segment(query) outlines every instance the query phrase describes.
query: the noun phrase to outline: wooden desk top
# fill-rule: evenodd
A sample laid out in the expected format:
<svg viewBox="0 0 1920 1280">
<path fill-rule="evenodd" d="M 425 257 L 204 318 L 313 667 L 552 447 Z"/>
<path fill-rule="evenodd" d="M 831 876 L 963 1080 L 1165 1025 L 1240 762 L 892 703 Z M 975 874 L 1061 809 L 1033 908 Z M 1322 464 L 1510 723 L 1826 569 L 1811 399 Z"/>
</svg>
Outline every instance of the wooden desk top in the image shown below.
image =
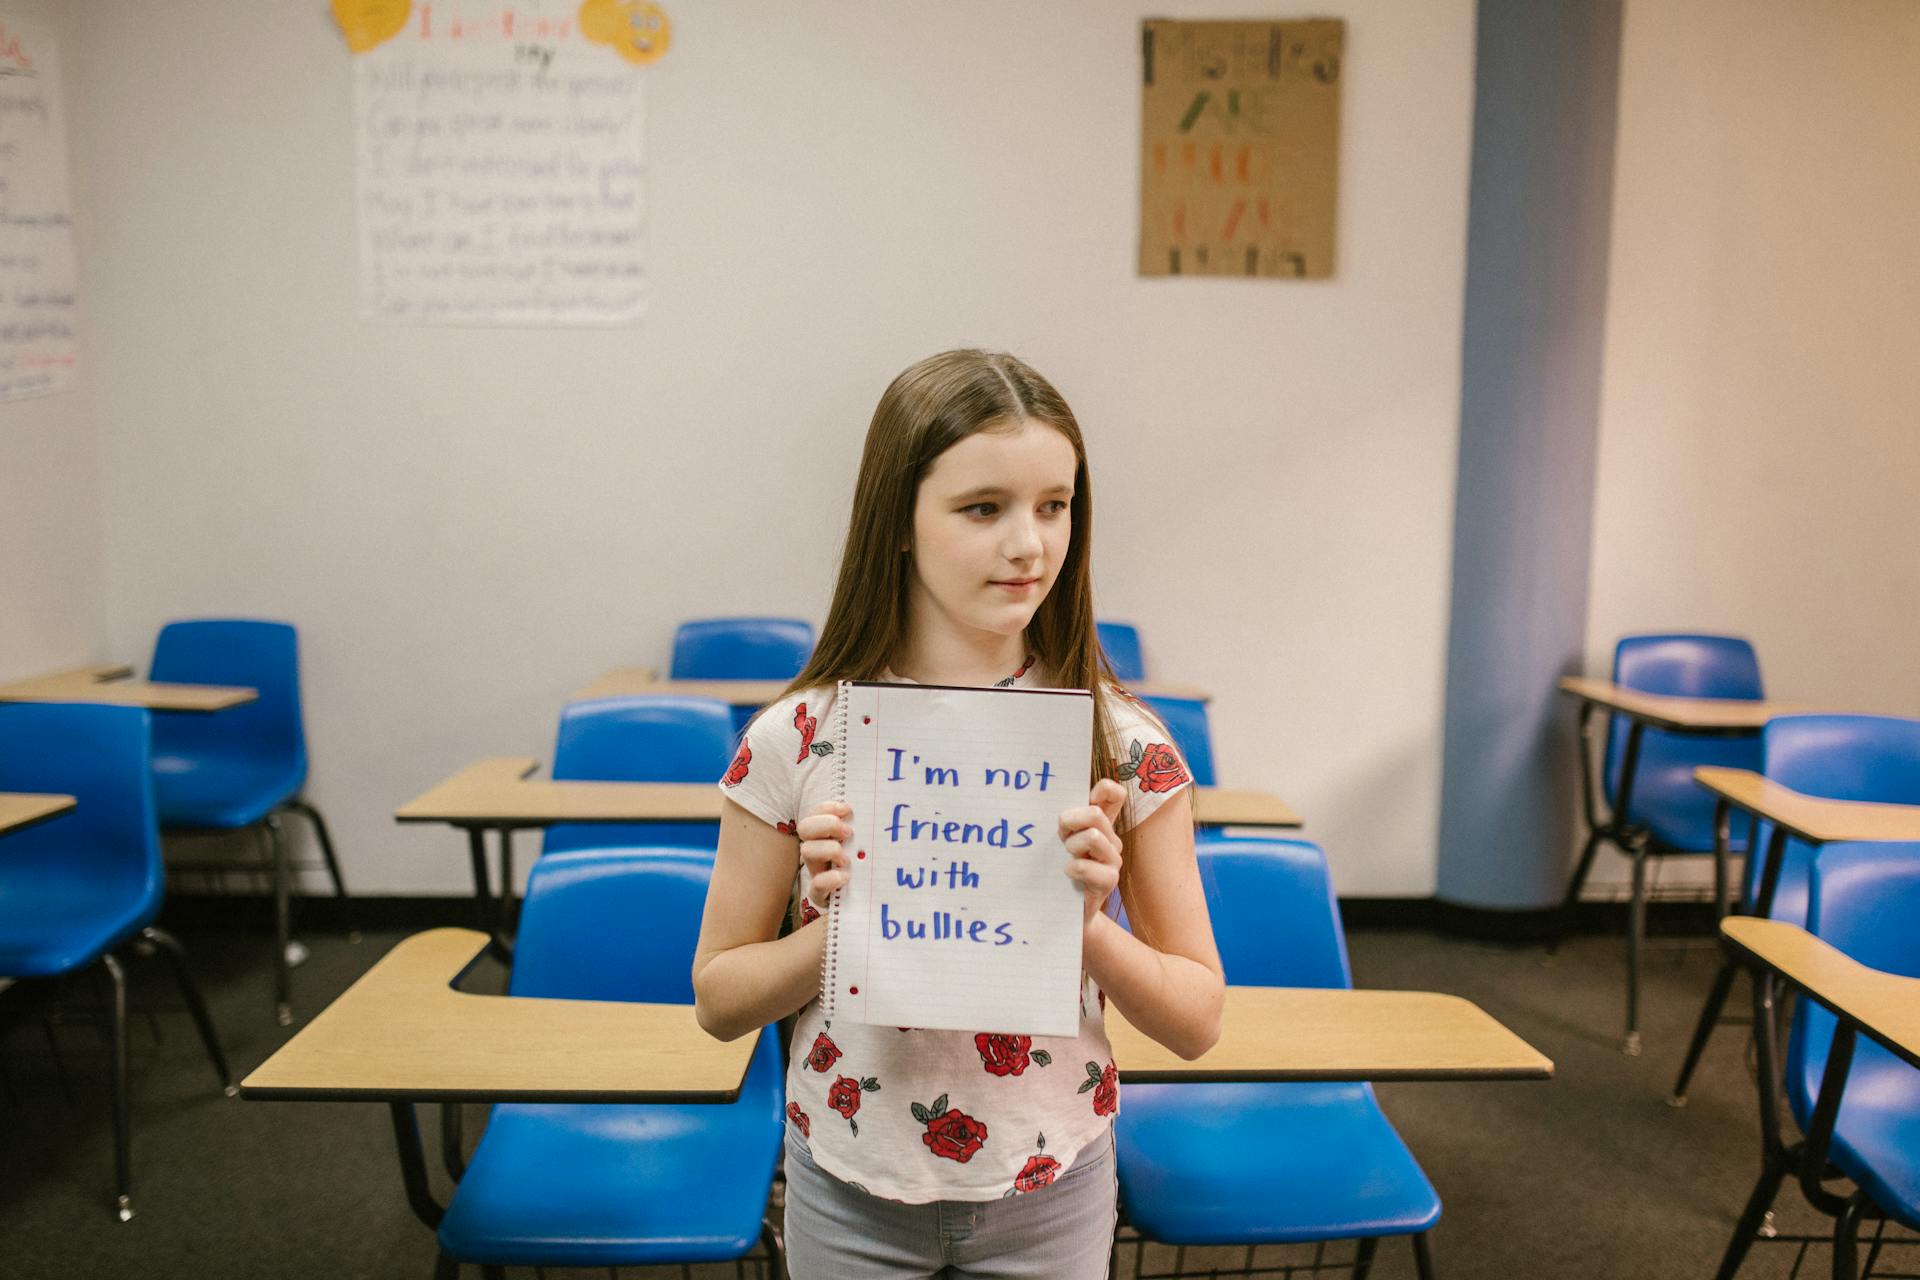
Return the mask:
<svg viewBox="0 0 1920 1280">
<path fill-rule="evenodd" d="M 1912 1065 L 1920 1068 L 1920 978 L 1905 977 L 1866 967 L 1798 926 L 1765 918 L 1730 916 L 1721 922 L 1721 932 L 1736 949 L 1778 971 L 1788 982 L 1858 1025 L 1867 1034 Z"/>
<path fill-rule="evenodd" d="M 443 927 L 406 938 L 241 1083 L 242 1097 L 255 1100 L 637 1102 L 728 1102 L 737 1096 L 758 1036 L 722 1043 L 699 1029 L 691 1006 L 468 995 L 450 987 L 488 945 L 485 933 Z"/>
<path fill-rule="evenodd" d="M 405 939 L 241 1084 L 242 1096 L 254 1100 L 635 1102 L 640 1101 L 727 1101 L 737 1095 L 755 1038 L 722 1043 L 700 1031 L 691 1007 L 468 995 L 450 987 L 486 945 L 483 933 L 447 927 Z M 1208 1055 L 1189 1063 L 1148 1040 L 1109 1009 L 1108 1028 L 1121 1076 L 1126 1081 L 1548 1079 L 1554 1064 L 1468 1001 L 1439 993 L 1230 988 L 1223 1039 Z"/>
<path fill-rule="evenodd" d="M 1286 828 L 1298 828 L 1304 824 L 1299 814 L 1279 798 L 1262 791 L 1195 786 L 1194 791 L 1194 819 L 1197 824 L 1215 826 L 1262 826 Z"/>
<path fill-rule="evenodd" d="M 540 827 L 562 822 L 718 821 L 723 797 L 715 783 L 646 783 L 534 780 L 529 777 L 539 765 L 535 758 L 497 757 L 472 764 L 401 807 L 394 815 L 399 822 L 433 822 L 472 826 Z"/>
<path fill-rule="evenodd" d="M 213 712 L 257 700 L 258 694 L 253 688 L 194 684 L 156 683 L 129 679 L 131 668 L 122 664 L 78 668 L 33 678 L 0 684 L 0 702 L 86 702 L 138 706 L 161 711 Z"/>
<path fill-rule="evenodd" d="M 1544 1080 L 1553 1077 L 1553 1063 L 1473 1003 L 1457 996 L 1428 992 L 1228 987 L 1221 1040 L 1203 1057 L 1188 1062 L 1135 1029 L 1109 1004 L 1105 1024 L 1123 1082 L 1292 1081 L 1342 1081 Z"/>
<path fill-rule="evenodd" d="M 77 803 L 76 798 L 69 795 L 0 792 L 0 834 L 22 829 L 75 808 Z"/>
<path fill-rule="evenodd" d="M 1758 731 L 1771 717 L 1810 710 L 1802 706 L 1769 701 L 1656 696 L 1637 692 L 1605 680 L 1563 676 L 1557 686 L 1563 692 L 1639 720 L 1657 728 L 1676 732 L 1711 733 Z"/>
<path fill-rule="evenodd" d="M 631 667 L 611 670 L 573 694 L 571 700 L 580 701 L 611 697 L 658 694 L 713 698 L 737 706 L 757 708 L 777 699 L 788 682 L 779 680 L 683 680 L 661 679 L 653 668 Z M 1210 695 L 1198 687 L 1176 682 L 1146 681 L 1129 684 L 1128 688 L 1137 695 L 1175 697 L 1210 702 Z"/>
<path fill-rule="evenodd" d="M 1771 820 L 1795 836 L 1814 844 L 1844 841 L 1920 841 L 1920 805 L 1877 804 L 1826 799 L 1799 793 L 1752 771 L 1716 766 L 1700 766 L 1693 771 L 1697 783 L 1739 808 Z"/>
<path fill-rule="evenodd" d="M 403 823 L 427 822 L 469 826 L 533 828 L 564 822 L 718 821 L 725 796 L 711 783 L 644 783 L 532 780 L 538 761 L 527 757 L 498 757 L 474 763 L 402 806 L 394 816 Z M 1298 827 L 1302 820 L 1282 800 L 1258 791 L 1197 788 L 1195 801 L 1196 821 L 1210 825 Z"/>
</svg>

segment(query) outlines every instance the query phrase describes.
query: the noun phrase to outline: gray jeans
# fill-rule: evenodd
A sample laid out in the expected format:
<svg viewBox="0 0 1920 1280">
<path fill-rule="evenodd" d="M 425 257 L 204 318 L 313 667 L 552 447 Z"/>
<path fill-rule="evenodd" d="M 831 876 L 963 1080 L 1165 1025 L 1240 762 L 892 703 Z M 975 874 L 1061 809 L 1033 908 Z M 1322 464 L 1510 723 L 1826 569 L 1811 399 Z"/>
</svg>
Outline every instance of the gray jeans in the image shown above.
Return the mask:
<svg viewBox="0 0 1920 1280">
<path fill-rule="evenodd" d="M 790 1135 L 786 1148 L 785 1240 L 792 1280 L 1100 1280 L 1107 1276 L 1116 1222 L 1117 1184 L 1111 1134 L 1088 1145 L 1054 1183 L 1041 1190 L 995 1201 L 945 1201 L 908 1205 L 869 1195 L 820 1170 Z"/>
</svg>

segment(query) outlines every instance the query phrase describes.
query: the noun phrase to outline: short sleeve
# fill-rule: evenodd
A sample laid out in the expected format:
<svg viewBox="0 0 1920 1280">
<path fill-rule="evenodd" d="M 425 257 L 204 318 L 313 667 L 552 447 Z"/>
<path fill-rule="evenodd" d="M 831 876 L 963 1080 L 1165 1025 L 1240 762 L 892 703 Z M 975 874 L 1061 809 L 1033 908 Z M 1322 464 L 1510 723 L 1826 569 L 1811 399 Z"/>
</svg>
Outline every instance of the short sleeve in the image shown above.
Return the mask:
<svg viewBox="0 0 1920 1280">
<path fill-rule="evenodd" d="M 1167 730 L 1128 695 L 1116 692 L 1108 701 L 1114 730 L 1112 744 L 1118 768 L 1117 778 L 1127 790 L 1126 817 L 1129 830 L 1138 826 L 1167 801 L 1193 782 L 1186 763 Z"/>
<path fill-rule="evenodd" d="M 797 733 L 810 739 L 799 751 L 803 758 L 808 751 L 812 735 L 805 733 L 809 719 L 818 727 L 818 718 L 810 715 L 805 695 L 796 695 L 768 706 L 751 721 L 724 776 L 718 782 L 724 795 L 767 823 L 791 831 L 799 816 L 800 773 L 794 746 Z"/>
</svg>

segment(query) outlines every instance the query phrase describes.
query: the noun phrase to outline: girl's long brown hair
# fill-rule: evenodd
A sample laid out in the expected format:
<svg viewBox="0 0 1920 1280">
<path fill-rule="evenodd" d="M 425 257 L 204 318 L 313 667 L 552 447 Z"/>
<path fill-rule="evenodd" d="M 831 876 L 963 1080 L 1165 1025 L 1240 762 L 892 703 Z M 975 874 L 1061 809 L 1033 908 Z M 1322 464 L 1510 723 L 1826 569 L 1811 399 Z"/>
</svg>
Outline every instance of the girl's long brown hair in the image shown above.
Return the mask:
<svg viewBox="0 0 1920 1280">
<path fill-rule="evenodd" d="M 959 441 L 980 431 L 1013 428 L 1026 418 L 1054 427 L 1072 444 L 1076 462 L 1069 545 L 1057 579 L 1027 627 L 1027 645 L 1057 687 L 1088 689 L 1094 705 L 1093 780 L 1118 776 L 1110 703 L 1115 680 L 1096 636 L 1089 568 L 1092 502 L 1083 437 L 1073 413 L 1053 385 L 1013 355 L 962 348 L 929 357 L 904 370 L 882 394 L 867 433 L 844 551 L 829 613 L 815 652 L 785 693 L 816 688 L 842 680 L 878 680 L 905 640 L 911 559 L 901 549 L 911 545 L 917 488 L 936 458 Z"/>
</svg>

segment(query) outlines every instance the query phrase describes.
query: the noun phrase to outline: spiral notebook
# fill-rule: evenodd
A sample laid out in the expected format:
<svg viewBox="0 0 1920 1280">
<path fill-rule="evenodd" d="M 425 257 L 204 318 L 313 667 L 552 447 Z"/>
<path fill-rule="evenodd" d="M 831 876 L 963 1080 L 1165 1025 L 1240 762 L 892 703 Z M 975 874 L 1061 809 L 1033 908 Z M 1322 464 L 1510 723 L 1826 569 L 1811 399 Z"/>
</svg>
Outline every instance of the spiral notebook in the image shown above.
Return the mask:
<svg viewBox="0 0 1920 1280">
<path fill-rule="evenodd" d="M 835 703 L 836 791 L 853 811 L 849 880 L 829 901 L 821 999 L 828 1017 L 878 1025 L 1057 1036 L 1077 1035 L 1081 989 L 1082 894 L 1063 872 L 1069 857 L 1057 829 L 1061 811 L 1087 804 L 1092 738 L 1092 699 L 1085 691 L 958 688 L 894 683 L 842 682 Z"/>
</svg>

